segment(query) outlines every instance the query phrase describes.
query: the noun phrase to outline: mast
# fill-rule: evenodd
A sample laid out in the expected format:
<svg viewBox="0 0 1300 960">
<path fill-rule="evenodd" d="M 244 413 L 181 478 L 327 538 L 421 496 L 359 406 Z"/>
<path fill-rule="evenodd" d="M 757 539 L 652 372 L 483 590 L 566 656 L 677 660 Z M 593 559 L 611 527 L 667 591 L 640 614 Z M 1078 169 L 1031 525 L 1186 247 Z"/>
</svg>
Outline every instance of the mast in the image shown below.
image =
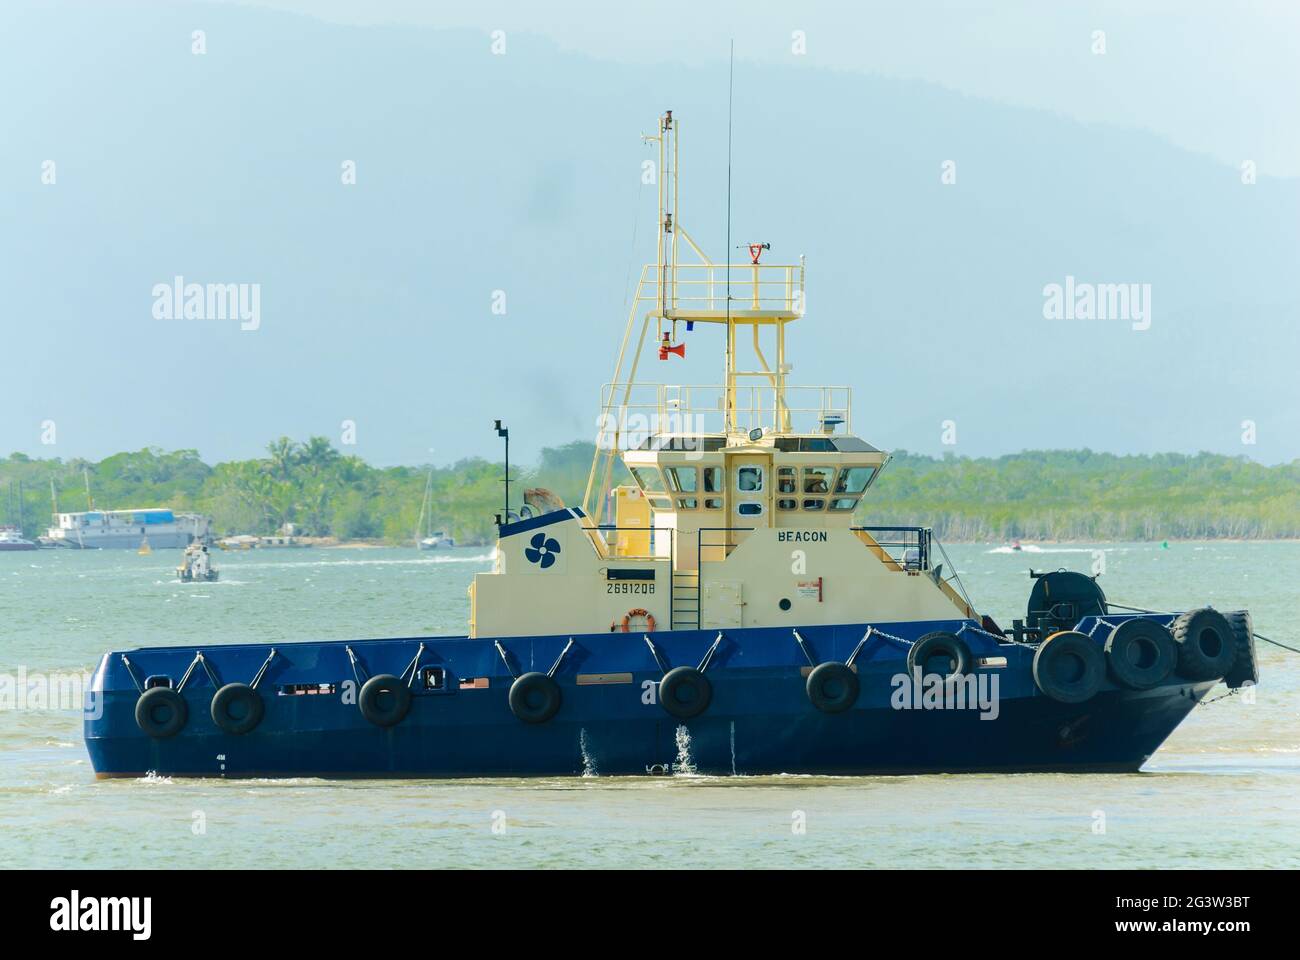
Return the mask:
<svg viewBox="0 0 1300 960">
<path fill-rule="evenodd" d="M 730 41 L 729 64 L 728 116 L 727 139 L 727 181 L 725 259 L 726 285 L 726 332 L 724 387 L 724 432 L 729 435 L 735 431 L 735 330 L 731 312 L 731 197 L 732 175 L 732 114 L 734 83 L 734 38 Z"/>
</svg>

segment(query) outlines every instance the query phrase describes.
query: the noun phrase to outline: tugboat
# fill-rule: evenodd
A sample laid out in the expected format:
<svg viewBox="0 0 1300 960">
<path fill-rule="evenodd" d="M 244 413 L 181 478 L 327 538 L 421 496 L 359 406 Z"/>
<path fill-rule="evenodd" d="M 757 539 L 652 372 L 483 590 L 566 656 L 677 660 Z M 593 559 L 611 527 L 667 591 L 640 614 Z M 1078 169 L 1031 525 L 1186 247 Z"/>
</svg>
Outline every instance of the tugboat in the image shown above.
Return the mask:
<svg viewBox="0 0 1300 960">
<path fill-rule="evenodd" d="M 761 264 L 768 243 L 749 244 L 750 264 L 717 264 L 706 257 L 677 217 L 677 122 L 668 111 L 649 140 L 660 152 L 657 260 L 643 271 L 611 381 L 602 394 L 602 431 L 581 508 L 534 497 L 527 516 L 503 505 L 493 570 L 474 576 L 466 635 L 294 643 L 193 644 L 107 653 L 94 672 L 84 734 L 96 775 L 422 777 L 661 773 L 688 768 L 703 774 L 871 774 L 994 771 L 1137 771 L 1218 681 L 1238 688 L 1258 678 L 1250 615 L 1202 607 L 1157 614 L 1110 604 L 1096 578 L 1065 570 L 1032 572 L 1026 614 L 1005 631 L 970 599 L 938 539 L 924 526 L 864 527 L 852 519 L 891 457 L 853 432 L 849 387 L 788 385 L 787 328 L 804 317 L 805 263 Z M 696 326 L 696 337 L 724 354 L 724 383 L 710 388 L 638 383 L 646 353 L 677 365 Z M 613 486 L 620 458 L 637 487 Z M 754 362 L 738 363 L 738 349 L 752 336 Z M 613 523 L 596 519 L 612 501 Z"/>
<path fill-rule="evenodd" d="M 176 570 L 178 579 L 183 583 L 198 582 L 216 582 L 219 577 L 219 572 L 211 564 L 211 558 L 206 544 L 196 543 L 186 547 L 181 561 Z"/>
</svg>

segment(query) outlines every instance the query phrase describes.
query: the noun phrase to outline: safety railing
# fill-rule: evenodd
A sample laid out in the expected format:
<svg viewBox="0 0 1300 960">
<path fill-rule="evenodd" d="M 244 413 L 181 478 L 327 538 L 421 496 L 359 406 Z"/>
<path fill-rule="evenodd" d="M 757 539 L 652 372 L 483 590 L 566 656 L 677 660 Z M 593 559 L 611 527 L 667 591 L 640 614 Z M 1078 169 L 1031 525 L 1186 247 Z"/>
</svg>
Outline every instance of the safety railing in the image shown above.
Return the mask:
<svg viewBox="0 0 1300 960">
<path fill-rule="evenodd" d="M 600 425 L 600 449 L 609 449 L 617 432 L 619 449 L 637 449 L 651 437 L 665 435 L 701 436 L 722 434 L 726 431 L 725 387 L 721 385 L 679 385 L 644 383 L 615 383 L 602 386 L 601 409 L 607 411 Z M 771 383 L 739 384 L 734 388 L 733 430 L 747 433 L 755 429 L 809 434 L 842 435 L 851 433 L 851 388 L 847 386 L 785 386 L 780 392 Z"/>
<path fill-rule="evenodd" d="M 902 569 L 912 571 L 927 571 L 931 569 L 931 560 L 932 532 L 930 528 L 915 526 L 863 526 L 850 528 L 865 533 Z"/>
<path fill-rule="evenodd" d="M 726 312 L 728 304 L 728 279 L 730 279 L 730 303 L 732 311 L 760 311 L 798 317 L 804 312 L 805 266 L 801 264 L 678 264 L 676 268 L 651 264 L 645 265 L 637 290 L 637 305 L 686 314 L 701 312 Z"/>
</svg>

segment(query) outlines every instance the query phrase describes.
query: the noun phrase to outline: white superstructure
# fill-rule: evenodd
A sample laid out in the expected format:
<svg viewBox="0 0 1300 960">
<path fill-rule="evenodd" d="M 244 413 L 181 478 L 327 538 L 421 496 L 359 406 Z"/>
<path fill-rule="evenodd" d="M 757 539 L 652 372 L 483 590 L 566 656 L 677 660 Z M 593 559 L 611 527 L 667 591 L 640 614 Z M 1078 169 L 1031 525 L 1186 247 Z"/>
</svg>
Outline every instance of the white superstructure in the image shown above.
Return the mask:
<svg viewBox="0 0 1300 960">
<path fill-rule="evenodd" d="M 184 547 L 195 541 L 208 541 L 211 536 L 211 518 L 196 514 L 175 512 L 167 508 L 143 508 L 131 510 L 97 510 L 56 514 L 47 535 L 60 545 L 88 549 L 138 549 L 144 540 L 154 549 Z"/>
</svg>

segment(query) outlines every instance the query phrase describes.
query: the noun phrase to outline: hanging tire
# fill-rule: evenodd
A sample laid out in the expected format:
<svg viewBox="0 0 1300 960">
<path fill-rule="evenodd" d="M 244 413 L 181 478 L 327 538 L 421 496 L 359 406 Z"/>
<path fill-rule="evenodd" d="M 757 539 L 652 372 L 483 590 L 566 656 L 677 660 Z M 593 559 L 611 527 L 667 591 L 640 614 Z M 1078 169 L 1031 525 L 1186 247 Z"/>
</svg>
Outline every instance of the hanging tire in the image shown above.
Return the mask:
<svg viewBox="0 0 1300 960">
<path fill-rule="evenodd" d="M 856 673 L 844 663 L 836 662 L 824 662 L 815 667 L 808 675 L 806 685 L 807 695 L 814 706 L 819 710 L 826 713 L 838 713 L 853 707 L 859 693 L 859 682 Z"/>
<path fill-rule="evenodd" d="M 511 710 L 517 718 L 526 723 L 534 724 L 543 723 L 552 718 L 561 706 L 562 698 L 559 686 L 551 677 L 539 672 L 527 672 L 515 679 L 509 691 L 509 704 Z"/>
<path fill-rule="evenodd" d="M 966 643 L 954 634 L 944 631 L 936 631 L 921 636 L 909 649 L 907 660 L 909 674 L 914 674 L 919 666 L 923 676 L 933 673 L 942 673 L 942 675 L 963 675 L 970 672 L 971 662 L 970 650 Z M 948 662 L 936 664 L 935 661 L 941 661 L 946 657 Z M 932 670 L 930 666 L 938 666 L 939 670 Z"/>
<path fill-rule="evenodd" d="M 1168 629 L 1156 622 L 1144 619 L 1129 619 L 1113 627 L 1104 647 L 1109 672 L 1116 682 L 1131 689 L 1144 690 L 1158 685 L 1166 680 L 1172 671 L 1177 659 L 1177 647 Z"/>
<path fill-rule="evenodd" d="M 395 676 L 387 674 L 379 674 L 368 679 L 362 687 L 358 699 L 358 705 L 363 716 L 371 723 L 381 727 L 391 727 L 400 722 L 408 713 L 411 703 L 411 693 L 405 682 Z"/>
<path fill-rule="evenodd" d="M 1178 673 L 1190 680 L 1201 681 L 1224 677 L 1232 668 L 1237 658 L 1237 642 L 1228 619 L 1214 609 L 1207 607 L 1181 614 L 1170 627 L 1178 649 L 1177 664 Z"/>
<path fill-rule="evenodd" d="M 1252 618 L 1247 610 L 1228 612 L 1225 616 L 1231 626 L 1236 644 L 1236 658 L 1233 666 L 1223 678 L 1229 688 L 1238 688 L 1244 685 L 1258 683 L 1259 675 L 1255 641 Z"/>
<path fill-rule="evenodd" d="M 697 669 L 687 666 L 680 666 L 667 671 L 659 685 L 659 700 L 666 712 L 679 719 L 690 719 L 704 712 L 711 702 L 712 691 L 710 681 Z"/>
<path fill-rule="evenodd" d="M 1033 660 L 1032 671 L 1035 682 L 1041 691 L 1049 697 L 1063 703 L 1082 703 L 1097 693 L 1104 678 L 1106 667 L 1105 658 L 1097 645 L 1086 635 L 1076 631 L 1061 631 L 1051 635 L 1039 644 Z"/>
<path fill-rule="evenodd" d="M 155 739 L 165 739 L 176 735 L 185 725 L 188 713 L 186 701 L 174 690 L 168 687 L 152 687 L 144 692 L 137 702 L 135 709 L 136 722 L 143 732 Z"/>
<path fill-rule="evenodd" d="M 230 683 L 221 687 L 213 697 L 210 707 L 211 718 L 218 728 L 229 734 L 242 735 L 250 732 L 260 724 L 264 714 L 264 705 L 260 694 L 248 684 L 240 683 Z"/>
</svg>

